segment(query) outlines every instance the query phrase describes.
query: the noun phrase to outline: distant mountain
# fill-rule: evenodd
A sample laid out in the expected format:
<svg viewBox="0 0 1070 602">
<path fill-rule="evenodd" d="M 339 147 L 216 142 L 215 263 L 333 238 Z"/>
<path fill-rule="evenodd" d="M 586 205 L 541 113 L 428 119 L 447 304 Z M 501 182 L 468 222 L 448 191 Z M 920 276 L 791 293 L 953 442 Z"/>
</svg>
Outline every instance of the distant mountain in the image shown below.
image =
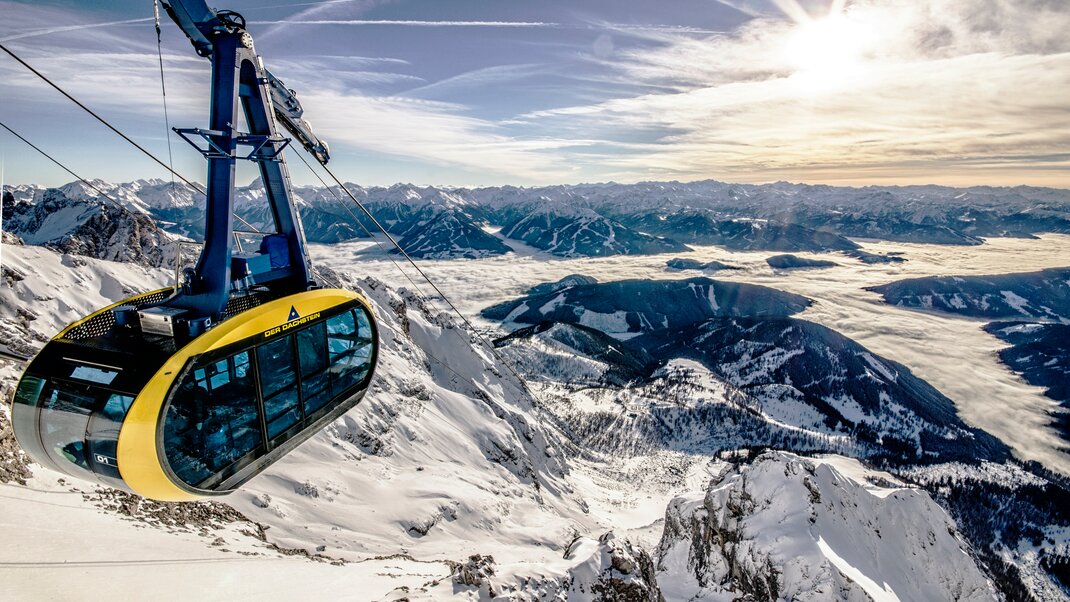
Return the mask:
<svg viewBox="0 0 1070 602">
<path fill-rule="evenodd" d="M 545 208 L 537 209 L 502 228 L 503 236 L 521 241 L 552 254 L 565 257 L 591 257 L 617 255 L 643 255 L 690 250 L 687 246 L 670 239 L 657 237 L 635 231 L 622 224 L 611 220 L 590 209 L 578 208 Z"/>
<path fill-rule="evenodd" d="M 697 260 L 684 258 L 674 258 L 667 261 L 666 265 L 669 269 L 678 270 L 718 271 L 723 270 L 738 270 L 743 268 L 723 263 L 715 260 L 707 262 L 701 262 Z"/>
<path fill-rule="evenodd" d="M 687 237 L 690 232 L 699 237 L 716 229 L 701 224 L 697 227 L 687 221 L 695 215 L 712 214 L 711 220 L 762 219 L 839 236 L 937 244 L 980 244 L 982 237 L 1005 236 L 1030 237 L 1043 232 L 1070 233 L 1070 190 L 1029 187 L 1000 188 L 984 186 L 957 188 L 938 186 L 871 186 L 858 188 L 795 184 L 780 182 L 760 185 L 732 184 L 709 180 L 692 182 L 644 182 L 630 185 L 594 184 L 532 188 L 503 187 L 472 190 L 470 195 L 479 202 L 502 212 L 521 205 L 529 208 L 536 198 L 541 205 L 587 207 L 646 232 L 668 236 L 685 243 L 705 244 Z M 648 216 L 660 216 L 674 222 L 676 214 L 686 217 L 661 229 Z M 649 220 L 641 228 L 627 216 Z M 768 250 L 799 251 L 816 249 L 783 248 Z"/>
<path fill-rule="evenodd" d="M 902 261 L 898 256 L 865 253 L 850 237 L 921 243 L 974 245 L 991 236 L 1033 237 L 1040 232 L 1070 233 L 1070 191 L 1027 187 L 1006 188 L 976 187 L 961 189 L 932 186 L 844 188 L 783 183 L 747 185 L 702 181 L 689 183 L 589 184 L 527 188 L 507 186 L 475 189 L 428 187 L 400 184 L 388 187 L 364 187 L 350 183 L 344 186 L 395 236 L 425 223 L 443 209 L 453 212 L 454 232 L 475 232 L 489 226 L 501 226 L 503 235 L 558 255 L 571 257 L 662 253 L 686 250 L 686 244 L 720 245 L 731 250 L 764 250 L 786 252 L 840 252 L 869 264 Z M 152 216 L 166 230 L 196 239 L 203 235 L 203 196 L 184 184 L 155 179 L 119 184 L 93 182 L 132 211 Z M 310 242 L 331 243 L 362 236 L 376 226 L 336 187 L 297 186 L 294 191 Z M 502 249 L 484 236 L 471 237 L 471 248 L 460 250 L 437 233 L 422 237 L 418 246 L 433 258 L 486 256 Z M 268 229 L 272 219 L 259 181 L 236 189 L 235 212 L 258 229 Z M 18 200 L 31 202 L 46 189 L 33 186 L 4 187 Z M 77 182 L 60 188 L 70 198 L 82 201 L 98 194 Z M 346 207 L 356 213 L 356 224 Z"/>
<path fill-rule="evenodd" d="M 770 267 L 777 269 L 822 268 L 833 267 L 839 264 L 831 261 L 805 258 L 788 254 L 771 256 L 765 260 Z"/>
<path fill-rule="evenodd" d="M 992 319 L 1036 319 L 1070 321 L 1070 268 L 1053 268 L 1037 272 L 982 276 L 950 276 L 909 279 L 867 289 L 881 294 L 886 302 L 894 305 Z"/>
<path fill-rule="evenodd" d="M 531 295 L 538 295 L 553 292 L 574 286 L 594 284 L 598 282 L 595 278 L 589 276 L 578 274 L 572 274 L 562 278 L 555 282 L 549 282 L 537 284 L 529 289 L 526 294 Z"/>
<path fill-rule="evenodd" d="M 653 281 L 645 280 L 627 280 L 598 284 L 578 285 L 556 291 L 530 295 L 484 309 L 481 313 L 484 318 L 519 324 L 535 324 L 551 321 L 588 326 L 612 335 L 635 335 L 655 329 L 669 329 L 687 326 L 714 317 L 753 316 L 785 316 L 804 311 L 811 302 L 804 297 L 757 285 L 719 281 L 701 277 L 682 280 Z"/>
<path fill-rule="evenodd" d="M 574 345 L 559 337 L 556 342 L 570 346 L 573 352 L 607 365 L 622 357 L 618 370 L 631 376 L 642 372 L 631 357 L 640 353 L 663 364 L 678 359 L 695 360 L 755 402 L 770 419 L 806 430 L 841 434 L 848 433 L 872 455 L 910 462 L 987 458 L 1001 461 L 1009 456 L 1006 446 L 984 432 L 969 427 L 960 420 L 951 401 L 904 366 L 877 355 L 829 328 L 789 317 L 810 305 L 806 298 L 766 287 L 717 281 L 705 277 L 671 281 L 630 280 L 577 286 L 521 298 L 484 309 L 482 316 L 511 325 L 534 324 L 537 328 L 520 328 L 500 342 L 529 338 L 551 330 L 551 322 L 597 329 L 620 343 L 609 344 L 607 339 L 587 336 L 582 344 Z"/>
<path fill-rule="evenodd" d="M 463 213 L 452 211 L 443 211 L 423 222 L 420 222 L 409 228 L 398 243 L 411 257 L 444 259 L 459 258 L 468 258 L 473 259 L 488 256 L 499 255 L 512 251 L 510 247 L 494 236 L 484 231 L 465 217 Z"/>
<path fill-rule="evenodd" d="M 1054 414 L 1053 418 L 1063 437 L 1070 443 L 1070 324 L 1046 324 L 1015 322 L 996 322 L 985 325 L 985 330 L 1013 346 L 999 351 L 1000 360 L 1014 371 L 1022 375 L 1029 384 L 1046 388 L 1045 395 L 1061 403 L 1064 411 Z"/>
<path fill-rule="evenodd" d="M 812 227 L 821 231 L 842 236 L 884 240 L 900 242 L 956 245 L 979 245 L 983 242 L 978 233 L 971 234 L 963 231 L 968 224 L 959 222 L 954 216 L 955 207 L 950 204 L 940 207 L 914 201 L 903 202 L 902 198 L 892 191 L 880 190 L 851 199 L 846 199 L 831 207 L 803 202 L 782 212 L 777 219 L 790 223 Z"/>
<path fill-rule="evenodd" d="M 988 434 L 969 427 L 958 418 L 953 402 L 903 365 L 873 353 L 847 337 L 816 323 L 785 317 L 732 317 L 711 319 L 681 327 L 652 330 L 627 342 L 659 359 L 686 358 L 695 360 L 760 402 L 762 408 L 775 419 L 801 427 L 849 433 L 880 450 L 877 454 L 905 461 L 992 459 L 999 461 L 1010 457 L 1006 446 Z"/>
<path fill-rule="evenodd" d="M 4 204 L 3 224 L 7 231 L 21 238 L 26 244 L 46 246 L 60 252 L 116 261 L 136 263 L 150 267 L 173 267 L 176 256 L 173 237 L 163 231 L 151 217 L 83 194 L 72 186 L 62 189 L 46 189 L 35 192 L 32 198 Z"/>
<path fill-rule="evenodd" d="M 622 218 L 626 223 L 639 230 L 665 236 L 669 236 L 686 243 L 723 246 L 731 250 L 740 251 L 766 250 L 771 251 L 803 251 L 814 252 L 837 251 L 852 251 L 860 248 L 857 244 L 839 235 L 816 230 L 796 224 L 786 224 L 754 219 L 720 219 L 712 212 L 683 211 L 667 214 L 659 212 L 634 215 Z"/>
</svg>

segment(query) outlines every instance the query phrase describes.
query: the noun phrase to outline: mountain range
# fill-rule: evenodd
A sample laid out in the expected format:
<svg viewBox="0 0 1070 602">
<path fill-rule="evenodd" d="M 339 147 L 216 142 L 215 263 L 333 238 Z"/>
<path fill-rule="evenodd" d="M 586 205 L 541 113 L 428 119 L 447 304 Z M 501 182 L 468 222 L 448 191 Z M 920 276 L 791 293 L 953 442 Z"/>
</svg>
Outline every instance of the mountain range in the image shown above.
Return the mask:
<svg viewBox="0 0 1070 602">
<path fill-rule="evenodd" d="M 154 570 L 153 549 L 195 558 L 197 578 L 222 585 L 239 573 L 247 591 L 270 592 L 281 576 L 308 595 L 345 581 L 373 599 L 472 599 L 667 600 L 690 599 L 1062 599 L 1070 593 L 1070 482 L 1049 467 L 1017 461 L 1004 443 L 959 418 L 954 402 L 907 367 L 828 327 L 804 319 L 815 301 L 780 289 L 706 277 L 605 281 L 579 274 L 536 284 L 482 310 L 506 366 L 431 301 L 373 278 L 357 279 L 341 270 L 336 279 L 364 293 L 376 310 L 382 345 L 380 368 L 365 401 L 222 503 L 165 506 L 86 486 L 26 464 L 11 436 L 5 407 L 0 409 L 0 479 L 10 484 L 4 508 L 10 516 L 47 515 L 49 520 L 10 525 L 11 553 L 78 561 L 89 542 L 106 542 L 119 570 L 124 566 L 177 589 L 184 573 L 179 565 Z M 985 236 L 1060 232 L 1067 195 L 1047 189 L 837 188 L 787 185 L 742 186 L 707 182 L 461 190 L 400 186 L 351 190 L 413 257 L 475 259 L 528 246 L 559 258 L 684 252 L 688 245 L 717 244 L 736 251 L 823 252 L 866 262 L 853 238 L 869 231 L 891 239 L 973 245 Z M 197 238 L 198 203 L 194 191 L 159 180 L 100 186 L 124 208 L 102 203 L 82 185 L 5 188 L 0 330 L 5 350 L 29 355 L 64 325 L 96 308 L 170 281 L 164 247 L 183 237 Z M 1021 322 L 992 324 L 989 330 L 1013 345 L 1000 356 L 1026 379 L 1059 395 L 1065 365 L 1065 269 L 1030 274 L 906 281 L 880 288 L 889 303 Z M 373 225 L 335 203 L 338 190 L 302 187 L 297 190 L 310 240 L 347 241 Z M 255 185 L 241 188 L 236 210 L 257 228 L 266 225 L 261 190 Z M 37 587 L 19 572 L 6 585 L 15 597 Z M 0 394 L 8 394 L 17 373 L 0 363 Z M 671 262 L 670 268 L 718 270 L 724 265 Z M 868 261 L 897 261 L 894 255 L 870 255 Z"/>
<path fill-rule="evenodd" d="M 930 186 L 850 188 L 779 183 L 759 185 L 728 184 L 711 180 L 687 183 L 591 184 L 526 188 L 507 186 L 475 189 L 428 187 L 400 184 L 388 187 L 345 186 L 413 257 L 433 258 L 474 258 L 508 253 L 510 239 L 558 256 L 573 257 L 667 253 L 689 249 L 686 245 L 719 245 L 734 251 L 839 252 L 867 263 L 901 261 L 901 257 L 863 252 L 852 238 L 955 245 L 979 245 L 984 237 L 1031 237 L 1044 232 L 1070 233 L 1070 191 L 1028 187 L 1002 188 L 985 187 L 957 188 Z M 93 180 L 93 185 L 135 213 L 151 215 L 166 231 L 196 239 L 203 233 L 203 199 L 188 185 L 155 179 L 119 184 Z M 295 191 L 309 241 L 328 243 L 364 237 L 377 228 L 338 187 L 297 186 Z M 53 189 L 27 185 L 5 187 L 11 201 L 5 204 L 5 219 L 33 212 L 28 207 L 49 198 L 53 212 L 57 202 L 85 203 L 101 195 L 79 181 Z M 258 229 L 268 228 L 270 220 L 259 181 L 237 188 L 235 212 Z"/>
</svg>

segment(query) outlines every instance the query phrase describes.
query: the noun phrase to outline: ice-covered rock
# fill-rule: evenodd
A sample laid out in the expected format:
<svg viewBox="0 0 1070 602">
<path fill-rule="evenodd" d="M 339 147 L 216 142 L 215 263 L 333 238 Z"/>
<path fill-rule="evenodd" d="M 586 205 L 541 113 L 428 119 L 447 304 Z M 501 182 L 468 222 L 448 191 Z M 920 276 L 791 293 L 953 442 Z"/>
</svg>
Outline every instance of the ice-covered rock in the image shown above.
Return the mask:
<svg viewBox="0 0 1070 602">
<path fill-rule="evenodd" d="M 109 260 L 135 263 L 150 267 L 173 267 L 177 254 L 174 237 L 164 232 L 150 216 L 91 197 L 77 196 L 73 199 L 60 189 L 47 189 L 36 195 L 33 201 L 5 205 L 4 227 L 28 244 L 47 246 L 61 252 Z"/>
<path fill-rule="evenodd" d="M 782 452 L 768 452 L 748 464 L 724 465 L 706 491 L 675 498 L 667 508 L 664 532 L 656 554 L 658 583 L 667 599 L 680 600 L 698 599 L 811 600 L 959 600 L 995 600 L 996 594 L 959 539 L 954 521 L 924 492 L 904 486 L 845 458 L 808 459 Z M 875 476 L 886 480 L 875 485 Z"/>
</svg>

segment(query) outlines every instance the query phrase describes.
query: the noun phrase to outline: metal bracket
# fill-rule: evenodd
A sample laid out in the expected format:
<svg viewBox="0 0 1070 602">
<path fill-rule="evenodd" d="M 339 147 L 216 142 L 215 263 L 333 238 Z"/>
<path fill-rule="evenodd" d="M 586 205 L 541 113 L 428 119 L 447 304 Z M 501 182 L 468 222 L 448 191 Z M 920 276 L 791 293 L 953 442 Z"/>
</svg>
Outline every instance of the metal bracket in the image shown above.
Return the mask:
<svg viewBox="0 0 1070 602">
<path fill-rule="evenodd" d="M 252 150 L 245 156 L 236 156 L 235 158 L 253 161 L 277 161 L 280 154 L 290 143 L 292 139 L 279 136 L 258 135 L 250 134 L 240 134 L 232 138 L 233 144 L 238 145 L 252 146 Z M 230 138 L 225 132 L 214 130 L 207 130 L 200 128 L 171 128 L 207 159 L 229 158 L 231 154 L 216 142 L 216 138 Z M 189 135 L 197 135 L 207 142 L 207 148 L 201 148 Z M 272 151 L 262 152 L 268 144 L 272 145 Z"/>
</svg>

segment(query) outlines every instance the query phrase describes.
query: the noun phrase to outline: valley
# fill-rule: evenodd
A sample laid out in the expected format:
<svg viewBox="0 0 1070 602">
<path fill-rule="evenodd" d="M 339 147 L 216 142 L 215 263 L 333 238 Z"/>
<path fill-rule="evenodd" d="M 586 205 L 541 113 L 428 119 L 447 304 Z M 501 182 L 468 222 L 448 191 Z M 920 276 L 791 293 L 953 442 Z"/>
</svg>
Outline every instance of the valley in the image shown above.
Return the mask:
<svg viewBox="0 0 1070 602">
<path fill-rule="evenodd" d="M 17 563 L 62 557 L 118 597 L 130 591 L 119 582 L 141 550 L 158 547 L 152 566 L 197 565 L 204 576 L 238 574 L 257 579 L 259 593 L 282 587 L 267 574 L 278 563 L 296 584 L 353 579 L 363 599 L 601 599 L 591 592 L 628 591 L 629 600 L 817 595 L 833 587 L 866 598 L 957 595 L 962 599 L 1048 599 L 1064 595 L 1060 580 L 1070 555 L 1070 517 L 1057 501 L 1065 492 L 1070 459 L 1051 415 L 1059 403 L 1000 361 L 1010 343 L 985 330 L 989 320 L 890 303 L 872 288 L 920 278 L 1033 272 L 1070 265 L 1070 235 L 1055 233 L 985 239 L 983 244 L 893 242 L 843 238 L 792 227 L 771 236 L 763 221 L 745 222 L 729 248 L 644 234 L 592 210 L 554 209 L 543 222 L 501 199 L 391 188 L 404 201 L 382 217 L 436 284 L 510 363 L 503 366 L 478 337 L 459 327 L 420 276 L 384 239 L 353 238 L 325 215 L 312 217 L 344 241 L 311 244 L 312 260 L 325 275 L 370 296 L 383 336 L 382 368 L 364 402 L 241 490 L 204 509 L 207 523 L 194 523 L 177 507 L 129 500 L 21 463 L 16 448 L 4 453 L 8 511 L 54 509 L 59 519 L 43 538 L 30 525 L 8 524 L 8 532 L 25 545 L 27 559 L 0 559 L 0 571 L 17 591 L 30 591 Z M 181 236 L 142 217 L 188 206 L 126 195 L 131 214 L 102 211 L 93 199 L 22 190 L 14 222 L 29 245 L 5 234 L 1 328 L 7 350 L 29 353 L 62 325 L 109 301 L 174 282 L 168 251 Z M 77 547 L 116 522 L 110 541 L 125 550 L 115 566 L 98 565 Z M 894 543 L 880 535 L 882 524 L 910 508 L 911 525 Z M 970 549 L 962 564 L 943 572 L 917 555 L 931 546 L 932 559 Z M 796 263 L 827 262 L 821 269 L 778 269 L 767 260 L 787 251 Z M 72 548 L 61 534 L 83 514 L 96 517 Z M 687 543 L 714 536 L 736 542 L 720 550 Z M 794 504 L 773 503 L 783 488 L 808 492 Z M 509 212 L 526 233 L 522 239 L 504 235 Z M 990 505 L 1010 509 L 993 531 Z M 860 504 L 861 515 L 831 510 L 842 504 Z M 0 374 L 7 389 L 17 374 L 7 365 Z M 525 378 L 533 397 L 515 380 L 513 366 Z M 860 538 L 841 539 L 842 530 L 859 529 Z M 99 220 L 114 225 L 97 237 Z"/>
<path fill-rule="evenodd" d="M 1070 475 L 1070 454 L 1050 423 L 1049 411 L 1057 404 L 1001 363 L 996 353 L 1007 345 L 983 330 L 984 321 L 896 307 L 882 302 L 880 295 L 863 289 L 909 278 L 942 275 L 979 275 L 1040 270 L 1070 265 L 1070 236 L 1051 234 L 1032 239 L 994 238 L 979 246 L 955 246 L 861 241 L 862 248 L 873 253 L 903 253 L 908 262 L 874 265 L 840 261 L 836 267 L 819 270 L 772 271 L 764 260 L 775 252 L 731 252 L 719 247 L 701 247 L 677 256 L 702 262 L 717 261 L 743 267 L 739 270 L 721 270 L 710 276 L 718 280 L 758 284 L 810 298 L 815 302 L 796 317 L 820 323 L 905 366 L 951 399 L 964 420 L 1003 439 L 1024 460 L 1036 460 Z M 474 261 L 421 261 L 421 268 L 428 272 L 467 316 L 477 316 L 483 308 L 519 297 L 529 286 L 557 280 L 571 274 L 583 274 L 604 282 L 616 280 L 619 273 L 647 280 L 678 280 L 691 274 L 665 269 L 664 256 L 641 256 L 570 259 L 554 258 L 535 249 L 521 247 L 513 254 Z M 356 259 L 367 273 L 383 279 L 402 278 L 397 267 L 367 241 L 314 246 L 314 253 L 325 263 L 339 270 Z M 485 328 L 497 328 L 495 323 L 483 322 Z"/>
</svg>

